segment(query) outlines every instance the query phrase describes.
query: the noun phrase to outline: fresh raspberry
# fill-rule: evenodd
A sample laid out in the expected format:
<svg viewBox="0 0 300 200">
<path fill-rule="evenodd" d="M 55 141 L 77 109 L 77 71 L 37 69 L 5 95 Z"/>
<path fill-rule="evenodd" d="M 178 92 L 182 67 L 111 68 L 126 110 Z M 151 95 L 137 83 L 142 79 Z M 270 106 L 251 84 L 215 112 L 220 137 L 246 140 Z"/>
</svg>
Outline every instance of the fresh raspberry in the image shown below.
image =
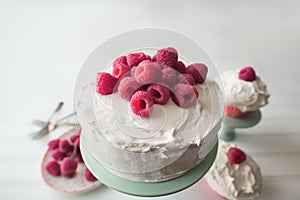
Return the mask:
<svg viewBox="0 0 300 200">
<path fill-rule="evenodd" d="M 113 68 L 114 68 L 119 64 L 123 64 L 127 65 L 127 57 L 126 56 L 123 56 L 119 57 L 116 59 L 115 60 L 113 63 Z"/>
<path fill-rule="evenodd" d="M 179 74 L 178 77 L 178 82 L 181 83 L 192 85 L 195 85 L 195 82 L 193 76 L 189 75 L 191 74 L 183 73 L 185 74 Z"/>
<path fill-rule="evenodd" d="M 151 60 L 151 56 L 150 55 L 146 55 L 145 61 L 146 60 L 152 61 Z"/>
<path fill-rule="evenodd" d="M 176 66 L 175 69 L 180 73 L 186 73 L 186 68 L 185 64 L 181 61 L 178 61 Z"/>
<path fill-rule="evenodd" d="M 160 67 L 157 63 L 153 62 L 147 62 L 143 63 L 140 63 L 142 64 L 138 65 L 134 72 L 134 77 L 137 82 L 141 84 L 144 84 L 157 83 L 161 80 L 162 76 L 161 68 Z"/>
<path fill-rule="evenodd" d="M 47 171 L 50 175 L 55 176 L 60 176 L 61 172 L 60 170 L 60 166 L 58 162 L 54 160 L 50 161 L 45 165 L 46 172 Z"/>
<path fill-rule="evenodd" d="M 105 72 L 99 72 L 97 75 L 96 88 L 96 92 L 97 92 L 102 95 L 106 95 L 111 94 L 114 92 L 115 92 L 117 83 L 118 83 L 118 79 L 114 77 L 110 74 Z"/>
<path fill-rule="evenodd" d="M 191 75 L 194 77 L 195 83 L 200 84 L 202 84 L 206 79 L 207 74 L 208 70 L 207 66 L 204 64 L 197 63 L 189 65 L 186 69 L 186 73 L 190 74 Z"/>
<path fill-rule="evenodd" d="M 73 145 L 74 143 L 74 147 L 75 145 L 77 150 L 80 149 L 80 138 L 79 137 L 74 141 Z"/>
<path fill-rule="evenodd" d="M 142 60 L 144 61 L 140 62 L 138 66 L 141 65 L 152 63 L 154 63 L 150 60 L 146 59 L 147 60 Z"/>
<path fill-rule="evenodd" d="M 152 55 L 151 61 L 156 62 L 156 55 L 154 55 L 153 57 Z"/>
<path fill-rule="evenodd" d="M 48 147 L 49 149 L 53 150 L 57 149 L 60 141 L 60 139 L 56 139 L 54 140 L 50 140 L 52 141 L 48 142 Z"/>
<path fill-rule="evenodd" d="M 255 80 L 256 79 L 256 75 L 255 71 L 252 67 L 248 66 L 249 67 L 246 67 L 240 70 L 239 75 L 239 79 L 246 81 L 249 81 L 250 82 Z"/>
<path fill-rule="evenodd" d="M 162 105 L 166 104 L 168 101 L 170 96 L 170 92 L 169 89 L 161 85 L 155 84 L 153 84 L 148 87 L 147 91 L 150 96 L 152 96 L 154 103 Z"/>
<path fill-rule="evenodd" d="M 67 157 L 71 157 L 73 155 L 74 151 L 74 147 L 72 145 L 72 149 L 71 149 L 65 153 Z"/>
<path fill-rule="evenodd" d="M 51 154 L 51 157 L 58 161 L 61 160 L 66 157 L 66 153 L 60 152 L 59 149 L 55 149 Z"/>
<path fill-rule="evenodd" d="M 130 68 L 131 68 L 138 65 L 141 61 L 146 60 L 148 58 L 144 53 L 140 52 L 141 53 L 133 53 L 128 55 L 127 58 L 127 63 Z"/>
<path fill-rule="evenodd" d="M 225 106 L 224 109 L 225 115 L 233 118 L 240 118 L 244 116 L 246 114 L 244 113 L 239 109 L 235 107 L 231 106 Z"/>
<path fill-rule="evenodd" d="M 134 77 L 135 70 L 137 69 L 137 66 L 133 67 L 132 67 L 130 71 L 130 76 L 133 77 Z"/>
<path fill-rule="evenodd" d="M 153 99 L 147 92 L 143 91 L 138 91 L 134 93 L 130 101 L 130 104 L 132 112 L 142 117 L 149 117 L 153 107 Z"/>
<path fill-rule="evenodd" d="M 174 69 L 170 67 L 166 67 L 162 69 L 162 81 L 160 82 L 164 83 L 162 84 L 168 86 L 168 88 L 170 88 L 174 86 L 177 82 L 177 76 L 178 72 Z"/>
<path fill-rule="evenodd" d="M 74 145 L 74 143 L 80 136 L 80 134 L 76 133 L 77 134 L 73 134 L 70 138 L 70 140 Z"/>
<path fill-rule="evenodd" d="M 75 161 L 79 163 L 83 163 L 84 162 L 81 154 L 80 149 L 76 154 Z"/>
<path fill-rule="evenodd" d="M 85 171 L 85 179 L 88 181 L 93 182 L 97 180 L 97 178 L 90 172 L 88 168 L 86 168 Z"/>
<path fill-rule="evenodd" d="M 122 63 L 119 63 L 118 65 L 117 63 L 113 69 L 113 71 L 112 75 L 118 79 L 120 80 L 123 76 L 124 78 L 124 74 L 125 76 L 126 74 L 130 69 L 130 67 Z"/>
<path fill-rule="evenodd" d="M 131 97 L 136 90 L 141 87 L 141 84 L 137 83 L 135 79 L 131 77 L 126 77 L 122 79 L 118 87 L 118 92 L 122 98 L 126 100 L 130 100 Z"/>
<path fill-rule="evenodd" d="M 136 70 L 138 66 L 136 66 L 132 68 L 131 69 L 130 73 L 131 77 L 132 77 L 136 76 L 134 75 L 135 71 Z M 152 61 L 146 60 L 145 60 L 140 63 L 138 64 L 140 65 L 152 63 Z"/>
<path fill-rule="evenodd" d="M 245 161 L 246 159 L 246 154 L 241 150 L 235 147 L 231 147 L 228 151 L 227 153 L 227 157 L 228 157 L 230 163 L 233 164 L 239 164 Z"/>
<path fill-rule="evenodd" d="M 74 160 L 68 157 L 65 157 L 62 161 L 60 170 L 61 170 L 62 175 L 65 175 L 75 173 L 76 169 L 77 169 L 78 163 Z"/>
<path fill-rule="evenodd" d="M 194 106 L 196 102 L 198 97 L 198 93 L 195 87 L 190 85 L 179 83 L 174 86 L 174 87 L 171 95 L 172 99 L 176 105 L 182 108 L 188 108 Z"/>
<path fill-rule="evenodd" d="M 59 147 L 58 148 L 60 152 L 65 153 L 69 152 L 69 151 L 73 150 L 73 146 L 71 145 L 67 139 L 63 139 L 65 140 L 61 140 L 59 143 Z"/>
<path fill-rule="evenodd" d="M 158 50 L 155 56 L 156 60 L 156 62 L 162 65 L 165 65 L 171 67 L 176 67 L 178 58 L 178 54 L 175 48 L 169 47 L 170 48 L 166 48 Z"/>
</svg>

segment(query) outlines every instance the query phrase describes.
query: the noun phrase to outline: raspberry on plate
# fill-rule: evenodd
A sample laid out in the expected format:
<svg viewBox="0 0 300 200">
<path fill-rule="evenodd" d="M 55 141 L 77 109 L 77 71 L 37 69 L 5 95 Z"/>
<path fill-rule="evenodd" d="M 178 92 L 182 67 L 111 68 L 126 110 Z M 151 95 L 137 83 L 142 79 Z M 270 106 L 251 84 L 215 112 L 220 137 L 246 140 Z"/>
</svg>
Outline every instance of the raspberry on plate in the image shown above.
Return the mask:
<svg viewBox="0 0 300 200">
<path fill-rule="evenodd" d="M 80 134 L 79 133 L 75 133 L 77 134 L 73 134 L 70 138 L 70 140 L 74 145 L 74 143 L 80 136 Z"/>
<path fill-rule="evenodd" d="M 142 117 L 149 117 L 153 107 L 154 101 L 153 103 L 153 98 L 145 91 L 138 91 L 134 93 L 130 101 L 130 106 L 133 113 Z"/>
<path fill-rule="evenodd" d="M 50 161 L 45 165 L 46 172 L 47 171 L 50 175 L 55 176 L 60 176 L 61 172 L 60 170 L 60 166 L 58 162 L 54 160 Z"/>
<path fill-rule="evenodd" d="M 228 151 L 227 154 L 229 161 L 232 164 L 239 164 L 245 161 L 246 159 L 246 154 L 241 150 L 235 147 L 231 147 Z"/>
<path fill-rule="evenodd" d="M 195 87 L 190 85 L 179 83 L 174 86 L 174 87 L 171 95 L 172 99 L 176 105 L 182 108 L 188 108 L 194 106 L 196 102 L 198 97 L 198 93 Z"/>
<path fill-rule="evenodd" d="M 80 138 L 77 138 L 74 142 L 73 144 L 76 148 L 77 150 L 80 149 Z"/>
<path fill-rule="evenodd" d="M 73 148 L 73 147 L 69 142 L 67 139 L 63 139 L 65 140 L 61 140 L 59 143 L 59 147 L 58 148 L 60 152 L 66 153 L 72 150 Z"/>
<path fill-rule="evenodd" d="M 160 67 L 157 63 L 153 62 L 144 62 L 137 66 L 137 67 L 134 72 L 134 77 L 137 82 L 141 84 L 144 84 L 157 83 L 161 80 L 162 76 L 161 68 Z"/>
<path fill-rule="evenodd" d="M 62 162 L 61 164 L 61 168 L 60 168 L 62 175 L 68 178 L 74 177 L 72 176 L 67 176 L 69 175 L 73 175 L 76 171 L 78 164 L 76 161 L 68 157 L 65 157 Z"/>
<path fill-rule="evenodd" d="M 85 176 L 86 180 L 92 182 L 97 180 L 97 178 L 90 172 L 88 168 L 86 168 L 85 171 Z"/>
<path fill-rule="evenodd" d="M 126 74 L 130 69 L 130 67 L 125 64 L 121 63 L 118 64 L 117 63 L 113 69 L 112 75 L 118 79 L 120 80 L 123 76 L 124 78 L 124 74 L 125 76 Z"/>
<path fill-rule="evenodd" d="M 122 98 L 126 100 L 130 100 L 131 97 L 136 90 L 141 87 L 141 83 L 140 85 L 134 78 L 130 77 L 126 77 L 122 79 L 118 87 L 118 92 Z"/>
<path fill-rule="evenodd" d="M 96 92 L 102 95 L 106 95 L 114 93 L 116 90 L 117 89 L 116 86 L 118 82 L 118 79 L 114 77 L 110 74 L 105 72 L 100 72 L 97 74 L 96 87 Z"/>
<path fill-rule="evenodd" d="M 171 67 L 176 68 L 177 64 L 178 56 L 177 50 L 175 48 L 169 47 L 167 48 L 165 48 L 158 50 L 155 56 L 156 60 L 156 62 L 162 65 L 168 66 Z"/>
<path fill-rule="evenodd" d="M 170 92 L 169 89 L 161 85 L 155 84 L 148 86 L 147 92 L 148 92 L 150 96 L 152 96 L 154 103 L 162 105 L 166 104 L 168 101 L 170 96 Z"/>
<path fill-rule="evenodd" d="M 207 72 L 208 74 L 208 69 L 206 65 L 204 64 L 198 63 L 193 64 L 189 65 L 186 69 L 186 73 L 187 73 L 194 77 L 195 83 L 200 84 L 201 84 L 206 80 Z"/>
<path fill-rule="evenodd" d="M 67 157 L 71 157 L 73 155 L 74 151 L 74 146 L 72 146 L 72 147 L 68 152 L 67 150 L 66 155 Z"/>
<path fill-rule="evenodd" d="M 79 150 L 76 154 L 75 161 L 79 163 L 84 163 L 82 156 L 80 151 Z"/>
<path fill-rule="evenodd" d="M 58 161 L 61 160 L 66 157 L 66 153 L 60 152 L 59 149 L 54 150 L 51 154 L 51 157 Z"/>
<path fill-rule="evenodd" d="M 128 55 L 127 56 L 127 63 L 130 68 L 131 68 L 138 65 L 138 64 L 144 60 L 149 59 L 143 52 L 139 52 L 141 53 L 132 53 Z"/>
<path fill-rule="evenodd" d="M 255 80 L 256 79 L 256 75 L 255 71 L 252 67 L 248 66 L 249 67 L 246 67 L 240 70 L 239 75 L 239 79 L 246 81 L 249 81 L 250 82 Z"/>
<path fill-rule="evenodd" d="M 55 140 L 50 140 L 52 141 L 48 142 L 48 148 L 52 150 L 53 150 L 57 149 L 60 141 L 60 139 L 53 139 Z"/>
</svg>

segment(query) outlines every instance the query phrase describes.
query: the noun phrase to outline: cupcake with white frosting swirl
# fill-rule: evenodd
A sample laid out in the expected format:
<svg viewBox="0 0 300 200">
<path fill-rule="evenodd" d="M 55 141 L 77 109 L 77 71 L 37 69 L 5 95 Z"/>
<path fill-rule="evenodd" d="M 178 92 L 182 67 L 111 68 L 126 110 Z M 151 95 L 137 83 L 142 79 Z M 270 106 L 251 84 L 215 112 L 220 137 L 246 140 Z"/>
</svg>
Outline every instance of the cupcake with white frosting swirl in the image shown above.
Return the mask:
<svg viewBox="0 0 300 200">
<path fill-rule="evenodd" d="M 225 115 L 232 117 L 239 118 L 244 117 L 245 113 L 257 110 L 262 107 L 268 104 L 268 99 L 270 95 L 265 84 L 256 74 L 252 67 L 246 67 L 240 70 L 233 70 L 227 71 L 221 74 L 220 80 L 223 85 L 225 98 Z"/>
<path fill-rule="evenodd" d="M 222 140 L 219 144 L 218 154 L 215 161 L 211 168 L 205 177 L 210 187 L 214 190 L 220 195 L 230 200 L 254 199 L 260 195 L 262 188 L 262 175 L 259 167 L 255 161 L 251 157 L 235 146 L 227 143 Z"/>
</svg>

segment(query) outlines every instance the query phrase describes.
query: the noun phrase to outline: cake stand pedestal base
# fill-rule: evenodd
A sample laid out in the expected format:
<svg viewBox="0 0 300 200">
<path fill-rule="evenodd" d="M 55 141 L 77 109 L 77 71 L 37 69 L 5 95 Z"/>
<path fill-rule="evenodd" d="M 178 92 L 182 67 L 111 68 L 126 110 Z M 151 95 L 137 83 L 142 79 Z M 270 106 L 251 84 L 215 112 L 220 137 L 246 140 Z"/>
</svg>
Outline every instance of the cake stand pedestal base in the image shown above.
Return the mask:
<svg viewBox="0 0 300 200">
<path fill-rule="evenodd" d="M 214 161 L 217 153 L 218 147 L 218 141 L 214 146 L 211 151 L 201 163 L 187 172 L 181 176 L 167 181 L 152 183 L 154 182 L 140 182 L 130 181 L 117 176 L 113 174 L 103 167 L 89 152 L 85 144 L 81 139 L 80 146 L 82 155 L 84 162 L 89 169 L 99 181 L 103 183 L 103 184 L 120 192 L 125 193 L 130 195 L 148 197 L 161 196 L 170 194 L 178 192 L 189 187 L 195 183 L 203 177 L 207 172 L 210 168 Z"/>
<path fill-rule="evenodd" d="M 240 118 L 234 118 L 226 116 L 225 115 L 225 120 L 222 128 L 220 129 L 219 134 L 219 138 L 226 141 L 233 141 L 235 138 L 236 132 L 235 134 L 235 129 L 238 128 L 248 128 L 254 126 L 259 123 L 259 122 L 261 119 L 261 114 L 260 110 L 257 110 L 247 113 L 244 117 Z"/>
</svg>

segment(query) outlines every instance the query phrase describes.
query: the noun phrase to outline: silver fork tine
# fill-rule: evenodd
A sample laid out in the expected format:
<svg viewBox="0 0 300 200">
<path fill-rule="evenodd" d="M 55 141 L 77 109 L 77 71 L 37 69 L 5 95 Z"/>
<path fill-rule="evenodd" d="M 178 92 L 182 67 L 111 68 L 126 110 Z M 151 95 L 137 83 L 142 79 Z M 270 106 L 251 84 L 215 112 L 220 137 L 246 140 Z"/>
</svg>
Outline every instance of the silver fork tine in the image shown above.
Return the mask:
<svg viewBox="0 0 300 200">
<path fill-rule="evenodd" d="M 48 119 L 47 123 L 46 121 L 45 123 L 41 130 L 31 134 L 33 139 L 39 139 L 43 137 L 49 133 L 50 131 L 51 120 L 52 120 L 56 113 L 57 114 L 59 112 L 64 104 L 63 102 L 60 102 L 56 108 L 52 113 Z"/>
<path fill-rule="evenodd" d="M 31 122 L 35 125 L 39 126 L 43 126 L 47 124 L 47 122 L 40 120 L 34 120 Z"/>
</svg>

